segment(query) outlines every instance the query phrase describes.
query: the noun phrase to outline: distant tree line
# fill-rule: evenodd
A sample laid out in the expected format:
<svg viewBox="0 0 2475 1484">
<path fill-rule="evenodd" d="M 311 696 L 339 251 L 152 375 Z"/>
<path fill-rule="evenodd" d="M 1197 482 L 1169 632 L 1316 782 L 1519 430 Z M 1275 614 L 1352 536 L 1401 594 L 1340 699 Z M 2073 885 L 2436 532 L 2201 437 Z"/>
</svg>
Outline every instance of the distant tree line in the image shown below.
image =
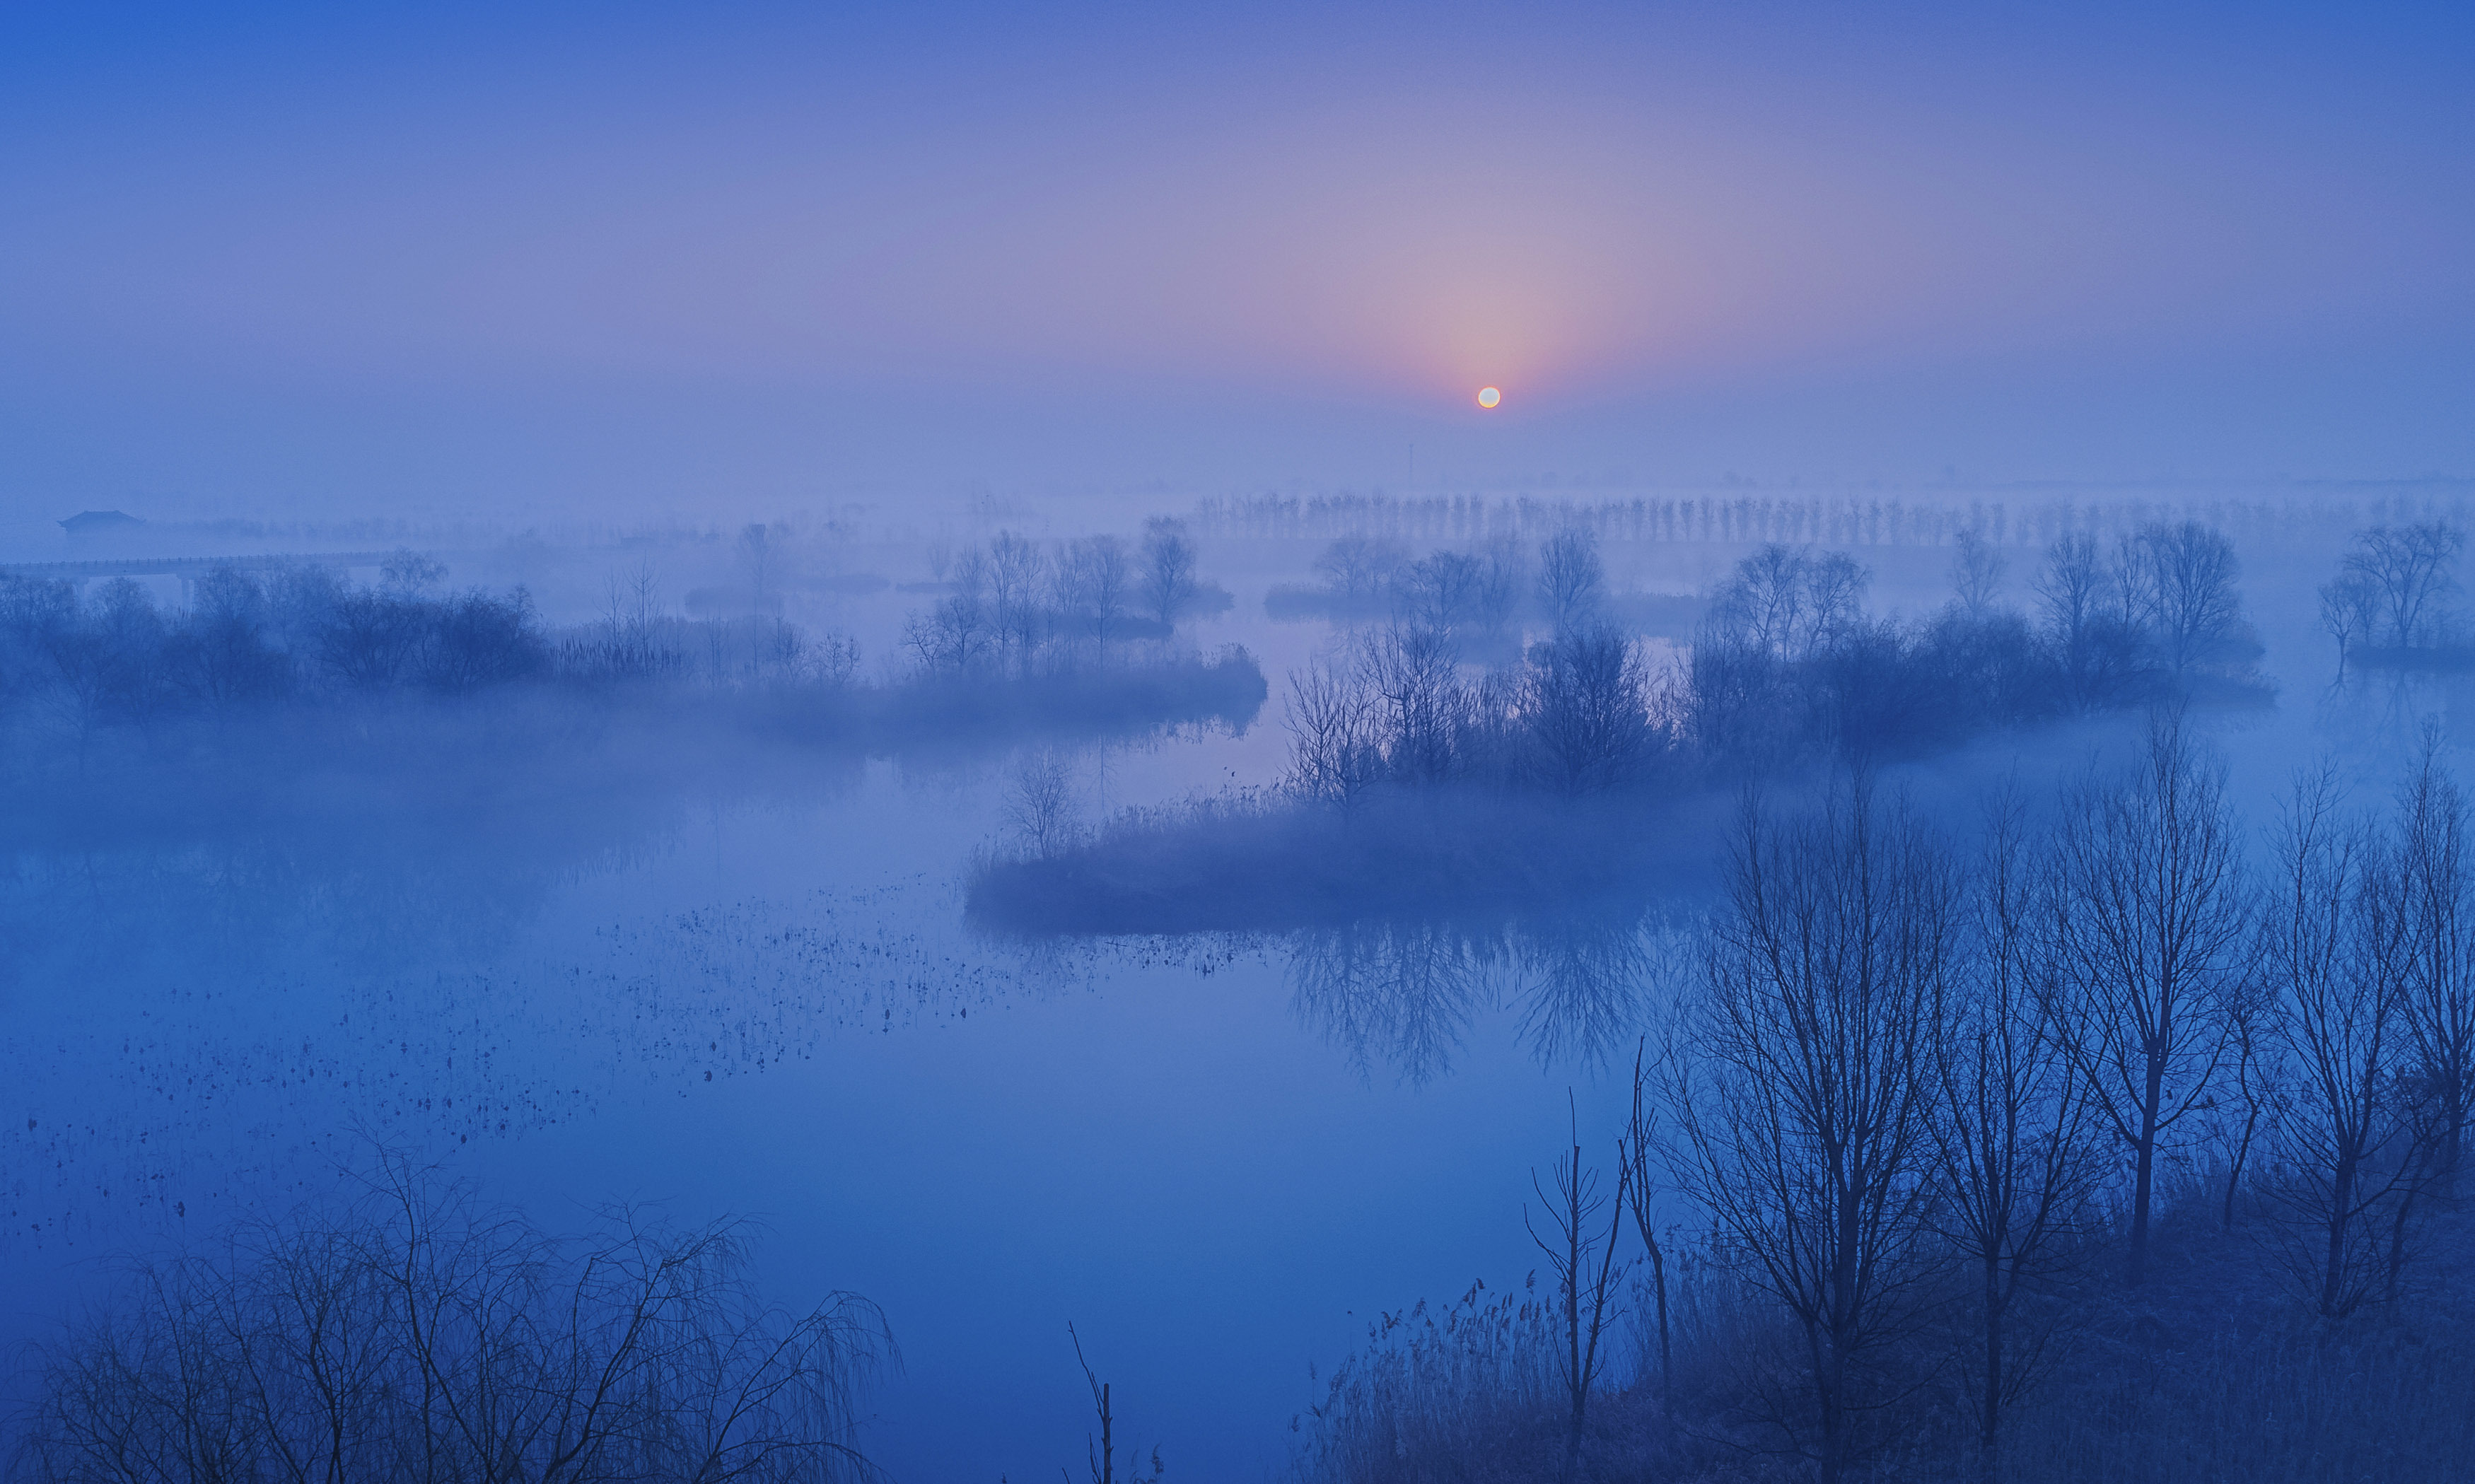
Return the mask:
<svg viewBox="0 0 2475 1484">
<path fill-rule="evenodd" d="M 1045 547 L 1010 530 L 942 560 L 938 575 L 948 594 L 908 624 L 904 641 L 923 669 L 936 673 L 1025 675 L 1108 658 L 1113 645 L 1169 638 L 1186 619 L 1229 607 L 1229 594 L 1198 575 L 1196 551 L 1182 522 L 1155 517 L 1134 547 L 1115 535 L 1094 535 Z"/>
<path fill-rule="evenodd" d="M 2463 1232 L 2468 1121 L 2475 1116 L 2475 877 L 2468 802 L 2428 745 L 2386 811 L 2351 814 L 2324 770 L 2299 777 L 2254 870 L 2222 778 L 2169 712 L 2157 716 L 2136 766 L 2066 787 L 2043 826 L 2014 792 L 1992 800 L 1976 841 L 1960 845 L 1858 776 L 1821 805 L 1787 814 L 1749 804 L 1734 834 L 1722 901 L 1674 956 L 1675 1011 L 1634 1068 L 1634 1115 L 1614 1140 L 1612 1180 L 1594 1186 L 1579 1139 L 1545 1195 L 1553 1287 L 1517 1305 L 1459 1309 L 1406 1343 L 1385 1338 L 1338 1375 L 1303 1460 L 1309 1478 L 1552 1477 L 1632 1477 L 1654 1463 L 1679 1476 L 1726 1476 L 1714 1457 L 1769 1454 L 1817 1477 L 2062 1477 L 2010 1439 L 2015 1418 L 2058 1385 L 2104 1390 L 2078 1358 L 2110 1354 L 2104 1321 L 2149 1326 L 2161 1221 L 2220 1235 L 2237 1286 L 2266 1276 L 2281 1311 L 2333 1338 L 2418 1296 L 2436 1232 Z M 2389 1448 L 2412 1477 L 2455 1448 L 2450 1435 L 2382 1439 L 2378 1422 L 2330 1420 L 2361 1448 Z M 2242 1287 L 2182 1297 L 2178 1325 L 2218 1323 L 2248 1303 Z M 1640 1337 L 1629 1369 L 1610 1358 L 1614 1310 L 1631 1304 Z M 2342 1404 L 2370 1419 L 2410 1397 L 2368 1383 Z M 2348 1478 L 2347 1456 L 2291 1457 L 2297 1476 Z M 2444 1388 L 2390 1420 L 2463 1417 Z"/>
<path fill-rule="evenodd" d="M 159 609 L 147 588 L 128 578 L 113 579 L 82 596 L 70 583 L 0 577 L 0 702 L 13 709 L 42 706 L 83 734 L 101 724 L 139 724 L 186 709 L 218 709 L 269 701 L 311 691 L 415 688 L 442 693 L 462 693 L 544 672 L 552 656 L 527 595 L 433 592 L 440 570 L 423 557 L 404 552 L 387 565 L 379 585 L 355 588 L 326 568 L 304 564 L 261 575 L 232 566 L 211 567 L 196 583 L 187 611 Z"/>
<path fill-rule="evenodd" d="M 2145 526 L 2190 521 L 2246 535 L 2286 537 L 2344 530 L 2364 521 L 2391 525 L 2444 520 L 2463 524 L 2468 512 L 2463 496 L 2385 494 L 2360 502 L 2345 498 L 2178 500 L 1937 498 L 1930 494 L 1817 496 L 1739 488 L 1676 496 L 1518 495 L 1399 496 L 1357 493 L 1210 497 L 1197 503 L 1194 523 L 1206 532 L 1262 538 L 1453 542 L 1534 541 L 1570 526 L 1583 526 L 1604 540 L 1671 545 L 1703 543 L 1909 547 L 1950 545 L 1971 531 L 1998 547 L 2041 547 L 2073 535 L 2106 542 Z"/>
<path fill-rule="evenodd" d="M 2251 667 L 2260 651 L 2242 614 L 2233 548 L 2219 533 L 2190 523 L 2144 527 L 2107 548 L 2078 535 L 2056 542 L 2033 582 L 2035 616 L 1999 602 L 2000 560 L 1983 541 L 1959 542 L 1954 601 L 1920 621 L 1870 618 L 1863 608 L 1869 574 L 1848 556 L 1767 545 L 1745 558 L 1719 588 L 1679 669 L 1663 674 L 1611 620 L 1595 536 L 1571 527 L 1541 543 L 1534 567 L 1507 545 L 1407 562 L 1396 547 L 1351 538 L 1336 544 L 1323 562 L 1335 591 L 1388 612 L 1389 621 L 1360 631 L 1341 656 L 1293 677 L 1287 718 L 1294 739 L 1290 788 L 1300 798 L 1346 805 L 1371 790 L 1465 784 L 1584 793 L 1634 786 L 1659 776 L 1757 773 L 1826 756 L 1870 761 L 1927 754 L 1990 731 L 2188 697 L 2258 693 Z M 1525 609 L 1542 617 L 1549 632 L 1507 663 L 1474 670 L 1463 659 Z"/>
<path fill-rule="evenodd" d="M 1136 551 L 1106 536 L 1075 542 L 1054 557 L 1011 535 L 954 563 L 952 593 L 911 625 L 916 669 L 875 688 L 858 685 L 859 646 L 843 634 L 813 635 L 771 612 L 698 620 L 670 612 L 649 569 L 612 579 L 601 615 L 565 629 L 545 625 L 526 590 L 446 589 L 443 568 L 415 552 L 399 552 L 367 586 L 308 561 L 261 571 L 219 565 L 205 572 L 185 607 L 163 607 L 145 585 L 124 577 L 93 586 L 0 576 L 0 725 L 86 744 L 108 731 L 146 733 L 174 720 L 374 697 L 458 697 L 516 686 L 547 686 L 580 694 L 656 696 L 681 685 L 734 692 L 785 726 L 891 725 L 956 711 L 953 682 L 992 679 L 1066 688 L 1034 708 L 1056 721 L 1080 705 L 1115 725 L 1153 701 L 1180 718 L 1253 709 L 1262 682 L 1250 660 L 1206 661 L 1125 645 L 1227 596 L 1196 576 L 1193 547 L 1174 522 L 1154 522 Z M 771 542 L 752 526 L 739 542 L 760 609 L 767 607 Z M 1014 716 L 1034 700 L 1015 685 L 981 710 Z M 1089 672 L 1105 660 L 1124 683 L 1096 691 Z M 1116 663 L 1141 654 L 1156 685 Z"/>
</svg>

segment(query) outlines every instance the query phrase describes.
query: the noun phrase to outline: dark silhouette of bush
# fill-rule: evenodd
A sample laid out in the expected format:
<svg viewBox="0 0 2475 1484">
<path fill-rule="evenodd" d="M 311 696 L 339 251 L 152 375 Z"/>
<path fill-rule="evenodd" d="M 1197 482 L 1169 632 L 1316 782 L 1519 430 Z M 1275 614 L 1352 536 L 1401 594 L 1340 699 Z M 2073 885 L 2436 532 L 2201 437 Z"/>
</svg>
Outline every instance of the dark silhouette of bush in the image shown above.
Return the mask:
<svg viewBox="0 0 2475 1484">
<path fill-rule="evenodd" d="M 405 1482 L 504 1480 L 838 1481 L 873 1474 L 854 1444 L 858 1400 L 874 1369 L 894 1359 L 891 1337 L 872 1303 L 839 1292 L 802 1312 L 765 1301 L 746 1278 L 747 1229 L 733 1221 L 682 1229 L 632 1210 L 609 1210 L 581 1237 L 557 1238 L 393 1155 L 381 1155 L 348 1204 L 234 1228 L 206 1250 L 135 1265 L 115 1299 L 40 1351 L 36 1399 L 18 1428 L 10 1476 L 36 1484 L 140 1479 L 177 1484 L 306 1478 Z"/>
</svg>

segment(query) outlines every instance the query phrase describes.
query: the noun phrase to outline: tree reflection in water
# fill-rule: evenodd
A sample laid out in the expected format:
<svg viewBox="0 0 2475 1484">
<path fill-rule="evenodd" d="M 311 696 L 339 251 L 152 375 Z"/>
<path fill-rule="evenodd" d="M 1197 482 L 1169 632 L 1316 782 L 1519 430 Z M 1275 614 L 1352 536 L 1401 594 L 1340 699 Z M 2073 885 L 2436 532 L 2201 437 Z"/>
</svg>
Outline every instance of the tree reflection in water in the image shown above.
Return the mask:
<svg viewBox="0 0 2475 1484">
<path fill-rule="evenodd" d="M 1413 1085 L 1449 1074 L 1478 1016 L 1501 1010 L 1513 1012 L 1519 1038 L 1542 1064 L 1599 1064 L 1641 1030 L 1650 989 L 1659 981 L 1664 927 L 1637 904 L 1621 910 L 1499 921 L 1374 919 L 1295 933 L 1286 940 L 1294 1009 L 1301 1021 L 1341 1052 L 1363 1077 L 1384 1066 Z"/>
<path fill-rule="evenodd" d="M 2340 757 L 2393 760 L 2414 755 L 2426 726 L 2438 725 L 2445 739 L 2463 744 L 2475 731 L 2475 675 L 2461 672 L 2357 666 L 2340 674 L 2319 697 L 2315 714 L 2316 731 Z"/>
</svg>

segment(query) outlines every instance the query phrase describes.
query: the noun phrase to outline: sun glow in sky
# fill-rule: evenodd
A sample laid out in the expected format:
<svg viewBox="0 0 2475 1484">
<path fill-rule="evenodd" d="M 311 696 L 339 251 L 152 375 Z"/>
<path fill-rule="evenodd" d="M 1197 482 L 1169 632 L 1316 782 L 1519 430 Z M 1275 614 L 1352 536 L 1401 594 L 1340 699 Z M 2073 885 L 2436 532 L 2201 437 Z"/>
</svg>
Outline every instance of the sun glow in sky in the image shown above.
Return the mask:
<svg viewBox="0 0 2475 1484">
<path fill-rule="evenodd" d="M 1501 400 L 1501 391 L 1492 385 L 1482 388 L 1478 393 L 1476 401 L 1481 407 L 1490 409 L 1496 407 Z"/>
<path fill-rule="evenodd" d="M 1923 472 L 1957 463 L 2010 476 L 2475 469 L 2475 125 L 2466 14 L 2438 8 L 1824 8 L 1274 9 L 1246 15 L 1101 10 L 1044 19 L 992 8 L 821 14 L 798 8 L 529 10 L 16 8 L 0 20 L 0 429 L 20 478 L 56 488 L 330 486 L 338 477 L 661 490 L 710 480 L 796 489 L 841 477 L 1365 478 L 1420 437 L 1442 471 L 1625 466 L 1645 474 Z M 1424 421 L 1483 380 L 1520 385 L 1524 417 L 1463 454 Z"/>
</svg>

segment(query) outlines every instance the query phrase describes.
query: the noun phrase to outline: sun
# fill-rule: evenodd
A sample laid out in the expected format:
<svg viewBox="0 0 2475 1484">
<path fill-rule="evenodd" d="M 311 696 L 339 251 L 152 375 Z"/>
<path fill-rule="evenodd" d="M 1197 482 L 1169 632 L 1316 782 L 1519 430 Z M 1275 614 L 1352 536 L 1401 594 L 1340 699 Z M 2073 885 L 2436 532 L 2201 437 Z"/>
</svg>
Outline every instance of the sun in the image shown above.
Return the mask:
<svg viewBox="0 0 2475 1484">
<path fill-rule="evenodd" d="M 1501 391 L 1493 386 L 1485 386 L 1479 391 L 1476 400 L 1481 407 L 1490 409 L 1496 407 L 1501 400 Z"/>
</svg>

